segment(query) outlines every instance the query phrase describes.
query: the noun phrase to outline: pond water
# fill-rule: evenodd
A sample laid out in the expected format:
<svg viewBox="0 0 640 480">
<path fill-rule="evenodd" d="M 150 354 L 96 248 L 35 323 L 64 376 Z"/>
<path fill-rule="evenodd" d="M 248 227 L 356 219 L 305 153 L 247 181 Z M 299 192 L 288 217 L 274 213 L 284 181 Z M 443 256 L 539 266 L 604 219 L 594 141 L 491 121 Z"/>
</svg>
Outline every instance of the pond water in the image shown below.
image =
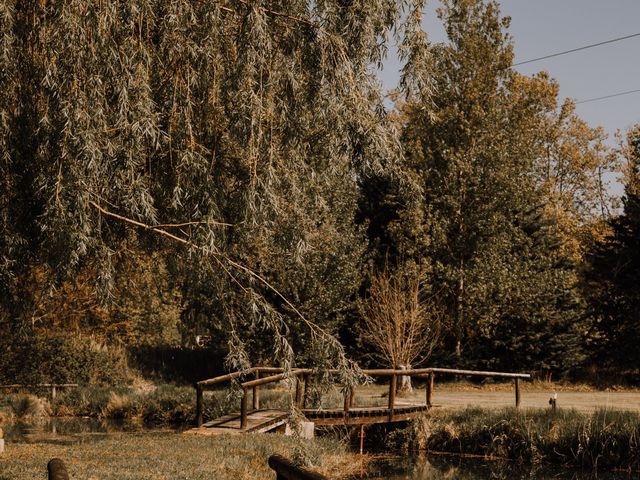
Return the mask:
<svg viewBox="0 0 640 480">
<path fill-rule="evenodd" d="M 419 458 L 391 459 L 383 460 L 373 467 L 373 471 L 356 478 L 383 480 L 553 480 L 627 480 L 638 477 L 624 473 L 610 472 L 601 473 L 583 472 L 576 470 L 537 466 L 524 467 L 510 462 L 487 461 L 475 459 L 470 459 L 453 456 L 424 456 Z"/>
<path fill-rule="evenodd" d="M 111 434 L 125 432 L 152 431 L 172 433 L 181 429 L 160 429 L 137 422 L 110 420 L 101 420 L 85 417 L 53 417 L 34 421 L 3 424 L 4 436 L 7 443 L 41 443 L 70 444 L 97 441 Z"/>
</svg>

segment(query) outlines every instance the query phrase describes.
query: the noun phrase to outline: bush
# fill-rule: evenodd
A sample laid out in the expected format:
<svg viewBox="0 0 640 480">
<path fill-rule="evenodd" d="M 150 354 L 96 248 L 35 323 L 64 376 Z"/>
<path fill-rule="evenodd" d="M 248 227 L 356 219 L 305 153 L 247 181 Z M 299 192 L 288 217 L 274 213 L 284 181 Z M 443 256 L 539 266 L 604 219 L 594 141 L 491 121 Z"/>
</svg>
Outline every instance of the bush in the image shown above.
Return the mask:
<svg viewBox="0 0 640 480">
<path fill-rule="evenodd" d="M 0 345 L 0 383 L 22 383 L 26 384 L 49 383 L 69 383 L 123 385 L 130 380 L 125 355 L 122 349 L 100 345 L 90 339 L 64 336 L 37 336 L 19 341 L 7 337 Z"/>
</svg>

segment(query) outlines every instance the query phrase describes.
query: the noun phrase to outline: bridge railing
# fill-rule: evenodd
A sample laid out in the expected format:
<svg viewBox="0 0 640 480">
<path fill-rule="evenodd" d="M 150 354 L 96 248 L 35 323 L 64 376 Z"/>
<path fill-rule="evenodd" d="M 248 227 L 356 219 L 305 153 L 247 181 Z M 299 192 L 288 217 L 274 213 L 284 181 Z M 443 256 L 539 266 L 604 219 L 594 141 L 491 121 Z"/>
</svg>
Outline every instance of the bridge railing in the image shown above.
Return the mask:
<svg viewBox="0 0 640 480">
<path fill-rule="evenodd" d="M 295 398 L 296 406 L 300 409 L 304 409 L 307 395 L 307 388 L 310 376 L 317 371 L 307 368 L 297 368 L 285 373 L 283 368 L 269 367 L 255 367 L 202 381 L 196 383 L 196 423 L 199 428 L 203 423 L 203 391 L 221 383 L 227 382 L 254 374 L 256 379 L 239 383 L 242 390 L 240 419 L 241 429 L 246 428 L 248 415 L 248 389 L 252 390 L 253 410 L 260 409 L 259 387 L 266 384 L 279 382 L 288 378 L 296 378 L 296 391 Z M 530 378 L 530 374 L 438 368 L 422 368 L 420 369 L 366 369 L 362 372 L 371 377 L 389 377 L 388 408 L 389 422 L 393 421 L 396 402 L 397 378 L 405 376 L 426 378 L 425 403 L 427 407 L 433 406 L 433 397 L 436 375 L 470 376 L 514 379 L 515 403 L 516 407 L 520 406 L 521 399 L 520 380 Z M 351 389 L 345 393 L 343 408 L 345 417 L 349 415 L 350 409 L 354 406 L 355 390 Z M 330 374 L 336 374 L 338 370 L 326 370 Z M 260 374 L 271 374 L 262 378 Z"/>
<path fill-rule="evenodd" d="M 203 398 L 204 391 L 211 389 L 220 384 L 228 382 L 251 375 L 255 376 L 254 380 L 246 381 L 239 384 L 242 389 L 241 406 L 241 428 L 246 429 L 248 413 L 248 390 L 251 389 L 252 393 L 252 404 L 253 410 L 258 410 L 260 407 L 259 389 L 262 385 L 279 382 L 287 378 L 296 377 L 296 403 L 299 408 L 303 408 L 306 395 L 306 388 L 308 376 L 314 371 L 311 369 L 293 369 L 287 374 L 283 368 L 273 367 L 253 367 L 248 369 L 197 382 L 195 385 L 196 393 L 196 424 L 199 428 L 203 424 L 204 404 Z M 267 376 L 260 376 L 264 374 L 271 374 Z M 302 381 L 300 377 L 305 377 Z"/>
</svg>

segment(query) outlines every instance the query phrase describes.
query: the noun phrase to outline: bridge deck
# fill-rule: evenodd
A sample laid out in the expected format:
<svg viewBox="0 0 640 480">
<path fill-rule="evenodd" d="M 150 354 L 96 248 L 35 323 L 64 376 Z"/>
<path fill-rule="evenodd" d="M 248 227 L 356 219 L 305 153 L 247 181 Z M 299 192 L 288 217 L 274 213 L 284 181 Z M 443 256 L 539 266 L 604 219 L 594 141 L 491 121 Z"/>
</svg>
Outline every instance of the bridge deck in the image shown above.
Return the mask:
<svg viewBox="0 0 640 480">
<path fill-rule="evenodd" d="M 303 415 L 317 426 L 342 425 L 357 425 L 407 421 L 430 408 L 423 404 L 406 404 L 395 406 L 392 418 L 388 407 L 352 407 L 347 413 L 342 409 L 330 409 L 326 410 L 306 409 L 302 411 Z M 186 433 L 209 435 L 249 433 L 261 433 L 282 428 L 286 423 L 288 415 L 286 411 L 271 409 L 260 409 L 247 413 L 247 428 L 241 429 L 240 425 L 241 417 L 240 413 L 232 413 L 203 424 L 200 428 L 191 429 Z"/>
</svg>

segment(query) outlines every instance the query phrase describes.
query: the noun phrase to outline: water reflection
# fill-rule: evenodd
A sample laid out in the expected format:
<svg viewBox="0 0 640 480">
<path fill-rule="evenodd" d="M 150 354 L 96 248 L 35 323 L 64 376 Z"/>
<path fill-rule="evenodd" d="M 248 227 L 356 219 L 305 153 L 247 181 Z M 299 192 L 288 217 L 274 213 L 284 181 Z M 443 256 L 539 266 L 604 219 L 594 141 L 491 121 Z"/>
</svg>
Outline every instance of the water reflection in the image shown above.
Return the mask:
<svg viewBox="0 0 640 480">
<path fill-rule="evenodd" d="M 67 444 L 81 443 L 100 440 L 110 434 L 128 432 L 136 432 L 149 430 L 160 431 L 140 422 L 109 420 L 100 420 L 92 418 L 60 417 L 25 421 L 21 421 L 11 424 L 3 424 L 4 436 L 7 443 L 44 443 Z"/>
<path fill-rule="evenodd" d="M 509 462 L 487 461 L 448 456 L 429 456 L 429 457 L 388 460 L 383 461 L 375 468 L 375 472 L 361 478 L 396 480 L 550 480 L 628 480 L 631 476 L 623 473 L 611 472 L 584 472 L 568 469 L 554 468 L 546 466 L 531 466 L 525 467 Z"/>
</svg>

